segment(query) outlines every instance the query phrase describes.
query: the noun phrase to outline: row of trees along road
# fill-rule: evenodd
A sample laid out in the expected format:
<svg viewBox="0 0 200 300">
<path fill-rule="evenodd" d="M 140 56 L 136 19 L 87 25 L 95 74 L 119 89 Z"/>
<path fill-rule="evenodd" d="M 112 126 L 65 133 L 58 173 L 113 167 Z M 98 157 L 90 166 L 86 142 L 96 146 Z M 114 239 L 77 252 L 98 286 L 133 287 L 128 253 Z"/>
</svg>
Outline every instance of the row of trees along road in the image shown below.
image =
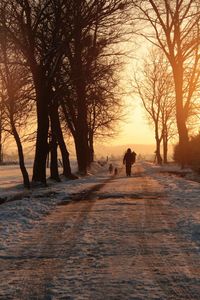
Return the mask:
<svg viewBox="0 0 200 300">
<path fill-rule="evenodd" d="M 199 53 L 200 39 L 199 29 L 200 13 L 200 4 L 198 0 L 177 0 L 173 1 L 167 0 L 158 1 L 150 0 L 137 0 L 133 2 L 138 11 L 138 19 L 148 24 L 148 29 L 141 34 L 152 43 L 161 49 L 165 55 L 171 67 L 173 77 L 175 93 L 176 117 L 179 139 L 181 159 L 180 159 L 182 167 L 186 164 L 189 156 L 188 150 L 189 140 L 187 124 L 187 121 L 190 111 L 191 102 L 198 83 L 200 72 L 200 57 Z"/>
<path fill-rule="evenodd" d="M 76 150 L 79 172 L 85 174 L 93 158 L 94 152 L 94 139 L 105 132 L 105 128 L 112 132 L 114 122 L 120 117 L 120 97 L 116 96 L 116 89 L 119 79 L 117 74 L 120 67 L 119 60 L 121 53 L 118 43 L 123 41 L 127 30 L 133 32 L 133 27 L 125 25 L 138 18 L 142 35 L 162 51 L 171 69 L 171 77 L 174 85 L 175 113 L 181 152 L 181 163 L 183 167 L 187 163 L 189 138 L 187 124 L 193 99 L 196 93 L 200 74 L 199 35 L 200 5 L 198 0 L 155 1 L 151 0 L 42 0 L 15 0 L 11 1 L 1 0 L 0 5 L 0 28 L 1 100 L 0 144 L 2 139 L 2 130 L 11 133 L 14 137 L 18 148 L 19 158 L 25 186 L 30 186 L 29 179 L 24 162 L 22 142 L 19 133 L 26 122 L 36 112 L 37 125 L 35 155 L 32 181 L 46 184 L 46 161 L 49 148 L 51 153 L 51 178 L 59 180 L 57 160 L 57 147 L 59 146 L 62 155 L 63 173 L 67 178 L 74 178 L 70 166 L 69 155 L 64 138 L 63 128 L 67 127 L 73 137 Z M 152 104 L 156 112 L 153 117 L 156 123 L 158 119 L 162 121 L 162 128 L 156 131 L 157 150 L 159 159 L 159 145 L 161 138 L 165 141 L 165 156 L 167 149 L 166 119 L 162 119 L 163 108 L 153 97 Z M 141 98 L 144 99 L 145 92 L 136 79 L 136 84 Z M 169 88 L 160 83 L 164 93 Z M 50 143 L 47 142 L 50 135 Z M 165 99 L 166 95 L 161 96 Z"/>
<path fill-rule="evenodd" d="M 78 0 L 74 1 L 68 0 L 20 0 L 8 1 L 2 0 L 0 4 L 0 25 L 1 103 L 3 115 L 3 126 L 5 131 L 9 132 L 14 136 L 18 149 L 20 165 L 26 187 L 30 186 L 28 173 L 25 166 L 22 143 L 19 132 L 36 110 L 37 127 L 34 166 L 32 181 L 46 184 L 46 162 L 49 149 L 51 153 L 51 177 L 59 181 L 57 158 L 57 146 L 59 146 L 62 155 L 63 173 L 66 177 L 71 179 L 76 178 L 71 172 L 68 150 L 65 143 L 62 123 L 65 122 L 74 139 L 77 157 L 79 172 L 85 174 L 89 165 L 93 159 L 94 151 L 94 137 L 100 135 L 103 129 L 107 129 L 108 134 L 112 133 L 114 123 L 120 116 L 120 98 L 116 96 L 115 89 L 118 82 L 116 71 L 119 66 L 120 51 L 116 51 L 117 45 L 125 35 L 124 26 L 127 20 L 126 13 L 129 8 L 130 1 L 110 0 Z M 50 134 L 50 143 L 47 142 Z"/>
</svg>

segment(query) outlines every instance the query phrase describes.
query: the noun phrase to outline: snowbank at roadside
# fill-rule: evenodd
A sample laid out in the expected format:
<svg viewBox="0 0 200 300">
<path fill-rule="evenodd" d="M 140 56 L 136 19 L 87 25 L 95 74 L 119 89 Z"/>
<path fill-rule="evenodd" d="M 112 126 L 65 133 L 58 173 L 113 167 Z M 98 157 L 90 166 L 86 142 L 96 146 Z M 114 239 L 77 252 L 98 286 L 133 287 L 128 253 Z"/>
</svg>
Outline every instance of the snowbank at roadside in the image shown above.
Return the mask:
<svg viewBox="0 0 200 300">
<path fill-rule="evenodd" d="M 179 166 L 175 165 L 169 165 L 157 166 L 149 163 L 145 163 L 145 168 L 148 175 L 150 174 L 155 179 L 163 186 L 165 194 L 170 197 L 174 204 L 179 205 L 186 207 L 190 206 L 195 205 L 196 209 L 200 207 L 200 182 L 199 184 L 200 177 L 196 174 L 190 169 L 181 170 Z"/>
<path fill-rule="evenodd" d="M 149 175 L 149 176 L 159 182 L 163 190 L 163 194 L 166 195 L 166 200 L 169 201 L 179 217 L 179 221 L 177 224 L 177 230 L 179 231 L 193 242 L 195 243 L 195 251 L 200 252 L 200 179 L 199 175 L 194 172 L 190 169 L 181 170 L 179 166 L 175 165 L 161 166 L 156 166 L 152 164 L 148 163 L 144 163 L 145 173 Z"/>
</svg>

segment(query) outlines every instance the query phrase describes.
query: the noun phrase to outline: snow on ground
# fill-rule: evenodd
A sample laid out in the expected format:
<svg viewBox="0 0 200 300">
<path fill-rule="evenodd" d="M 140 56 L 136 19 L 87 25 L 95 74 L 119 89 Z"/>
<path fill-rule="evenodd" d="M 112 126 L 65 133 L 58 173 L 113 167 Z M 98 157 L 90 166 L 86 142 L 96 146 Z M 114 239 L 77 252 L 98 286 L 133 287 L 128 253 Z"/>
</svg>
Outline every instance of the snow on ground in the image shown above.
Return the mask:
<svg viewBox="0 0 200 300">
<path fill-rule="evenodd" d="M 22 185 L 22 175 L 20 170 L 19 165 L 15 164 L 11 165 L 0 165 L 0 193 L 2 190 L 2 188 L 9 188 L 18 186 L 20 188 Z M 32 176 L 32 167 L 33 163 L 29 162 L 26 166 L 27 171 L 29 175 L 30 180 Z M 72 171 L 73 172 L 75 173 L 77 169 L 77 164 L 75 160 L 71 160 L 70 162 Z M 47 177 L 48 177 L 50 173 L 50 169 L 48 167 L 47 169 Z M 62 172 L 62 168 L 60 168 L 59 171 Z"/>
<path fill-rule="evenodd" d="M 19 183 L 21 178 L 18 178 L 19 173 L 16 166 L 12 166 L 4 167 L 4 175 L 1 177 L 0 200 L 6 200 L 6 202 L 0 205 L 0 250 L 4 250 L 11 243 L 19 241 L 25 231 L 30 229 L 38 223 L 44 215 L 48 214 L 58 203 L 65 201 L 69 201 L 74 194 L 83 192 L 104 181 L 109 177 L 107 170 L 107 166 L 102 167 L 95 163 L 90 170 L 90 175 L 73 181 L 62 179 L 62 182 L 56 184 L 48 179 L 48 187 L 33 189 L 29 191 L 24 189 L 21 184 L 14 187 L 15 182 Z"/>
<path fill-rule="evenodd" d="M 180 167 L 175 165 L 163 166 L 156 166 L 149 163 L 144 163 L 147 174 L 160 183 L 164 189 L 164 193 L 168 198 L 175 209 L 180 214 L 182 218 L 178 225 L 180 230 L 185 234 L 198 246 L 197 250 L 200 251 L 200 176 L 192 171 L 191 169 L 180 170 Z M 181 174 L 185 171 L 186 175 L 182 177 L 182 175 L 178 176 L 173 174 Z"/>
<path fill-rule="evenodd" d="M 18 185 L 19 180 L 15 166 L 4 167 L 3 173 L 1 173 L 0 190 L 0 199 L 12 200 L 0 205 L 0 250 L 4 252 L 9 244 L 15 242 L 17 243 L 25 232 L 33 227 L 60 202 L 65 201 L 69 201 L 74 194 L 87 190 L 109 178 L 108 169 L 108 165 L 101 167 L 96 163 L 90 171 L 90 176 L 71 181 L 64 180 L 60 183 L 56 183 L 48 182 L 49 186 L 46 188 L 39 188 L 28 191 L 23 189 L 21 185 L 14 187 L 15 181 Z M 144 169 L 143 176 L 149 176 L 150 180 L 158 182 L 162 186 L 163 192 L 173 205 L 184 215 L 179 225 L 187 229 L 188 235 L 200 245 L 200 183 L 168 173 L 171 171 L 176 171 L 181 170 L 175 166 L 160 167 L 146 162 L 138 163 Z M 114 180 L 119 180 L 119 184 L 125 180 L 124 171 Z M 138 190 L 134 190 L 135 198 L 142 193 L 142 187 L 138 187 Z M 125 191 L 123 185 L 121 187 L 121 194 L 132 192 L 129 190 Z M 111 197 L 115 191 L 109 191 Z M 137 173 L 133 176 L 137 177 Z"/>
<path fill-rule="evenodd" d="M 191 169 L 187 169 L 181 170 L 179 166 L 175 165 L 157 166 L 149 163 L 145 163 L 145 167 L 147 174 L 152 176 L 155 179 L 162 185 L 167 196 L 169 196 L 172 201 L 178 206 L 181 204 L 181 206 L 188 207 L 195 205 L 196 209 L 200 207 L 200 183 L 197 181 L 200 181 L 200 177 L 197 174 L 193 173 Z M 187 174 L 182 177 L 183 173 Z M 180 176 L 178 175 L 180 172 Z"/>
</svg>

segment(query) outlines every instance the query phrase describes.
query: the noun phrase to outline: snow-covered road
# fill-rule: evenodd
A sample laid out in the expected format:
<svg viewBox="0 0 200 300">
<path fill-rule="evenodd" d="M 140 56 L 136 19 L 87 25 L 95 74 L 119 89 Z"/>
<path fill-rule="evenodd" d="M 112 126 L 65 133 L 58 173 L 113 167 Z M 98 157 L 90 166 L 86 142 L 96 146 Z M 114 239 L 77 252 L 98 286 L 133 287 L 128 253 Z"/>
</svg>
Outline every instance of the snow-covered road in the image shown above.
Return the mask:
<svg viewBox="0 0 200 300">
<path fill-rule="evenodd" d="M 134 177 L 126 178 L 123 172 L 80 201 L 76 200 L 59 205 L 28 230 L 16 233 L 16 240 L 7 237 L 7 241 L 0 249 L 0 299 L 98 299 L 190 299 L 200 299 L 200 203 L 199 198 L 200 184 L 180 178 L 161 173 L 158 169 L 148 164 L 138 164 L 134 167 Z"/>
</svg>

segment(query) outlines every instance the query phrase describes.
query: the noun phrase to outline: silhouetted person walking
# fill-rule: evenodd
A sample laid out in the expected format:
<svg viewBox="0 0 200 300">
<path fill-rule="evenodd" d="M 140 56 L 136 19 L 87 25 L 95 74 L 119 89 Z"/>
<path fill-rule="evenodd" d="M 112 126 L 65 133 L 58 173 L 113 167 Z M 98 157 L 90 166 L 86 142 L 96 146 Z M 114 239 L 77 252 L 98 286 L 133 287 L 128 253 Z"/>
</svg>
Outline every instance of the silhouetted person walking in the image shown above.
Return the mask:
<svg viewBox="0 0 200 300">
<path fill-rule="evenodd" d="M 135 161 L 136 153 L 133 151 L 132 153 L 131 150 L 132 149 L 128 148 L 124 156 L 123 160 L 123 164 L 125 164 L 126 168 L 126 174 L 127 176 L 131 176 L 131 169 L 132 165 Z"/>
</svg>

